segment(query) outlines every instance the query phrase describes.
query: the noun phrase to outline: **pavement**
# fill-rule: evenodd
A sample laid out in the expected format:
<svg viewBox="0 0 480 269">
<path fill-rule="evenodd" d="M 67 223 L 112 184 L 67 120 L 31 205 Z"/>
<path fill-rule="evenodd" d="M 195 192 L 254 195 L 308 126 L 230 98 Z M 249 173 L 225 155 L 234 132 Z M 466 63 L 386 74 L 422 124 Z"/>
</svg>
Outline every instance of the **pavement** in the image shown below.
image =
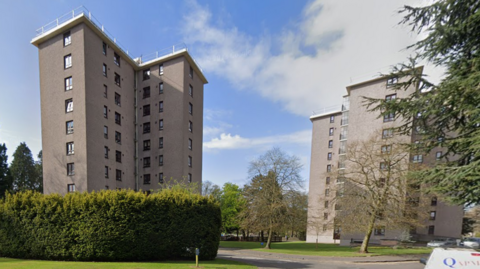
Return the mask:
<svg viewBox="0 0 480 269">
<path fill-rule="evenodd" d="M 419 259 L 428 255 L 412 255 L 390 256 L 351 257 L 333 257 L 313 256 L 263 252 L 250 250 L 230 248 L 220 248 L 217 257 L 224 259 L 229 259 L 243 262 L 257 266 L 260 268 L 286 268 L 290 269 L 297 268 L 335 269 L 352 268 L 358 269 L 369 268 L 405 268 L 420 269 L 424 266 L 419 263 Z"/>
</svg>

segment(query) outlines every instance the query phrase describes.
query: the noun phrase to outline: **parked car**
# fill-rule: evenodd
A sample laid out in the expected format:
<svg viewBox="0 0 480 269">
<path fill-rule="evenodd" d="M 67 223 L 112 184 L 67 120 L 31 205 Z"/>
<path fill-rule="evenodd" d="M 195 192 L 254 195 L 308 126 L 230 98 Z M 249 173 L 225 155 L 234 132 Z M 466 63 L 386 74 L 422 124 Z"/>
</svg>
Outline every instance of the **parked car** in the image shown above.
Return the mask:
<svg viewBox="0 0 480 269">
<path fill-rule="evenodd" d="M 480 248 L 480 238 L 465 238 L 465 239 L 461 241 L 459 245 L 463 247 L 473 248 L 476 249 Z"/>
<path fill-rule="evenodd" d="M 476 252 L 470 249 L 452 248 L 435 248 L 432 252 L 428 259 L 424 258 L 420 260 L 420 263 L 427 265 L 423 268 L 426 269 L 453 268 L 472 269 L 477 269 L 480 262 L 480 252 Z"/>
<path fill-rule="evenodd" d="M 427 247 L 440 247 L 453 246 L 457 245 L 456 239 L 452 238 L 437 238 L 439 239 L 434 239 L 428 243 L 427 242 Z"/>
</svg>

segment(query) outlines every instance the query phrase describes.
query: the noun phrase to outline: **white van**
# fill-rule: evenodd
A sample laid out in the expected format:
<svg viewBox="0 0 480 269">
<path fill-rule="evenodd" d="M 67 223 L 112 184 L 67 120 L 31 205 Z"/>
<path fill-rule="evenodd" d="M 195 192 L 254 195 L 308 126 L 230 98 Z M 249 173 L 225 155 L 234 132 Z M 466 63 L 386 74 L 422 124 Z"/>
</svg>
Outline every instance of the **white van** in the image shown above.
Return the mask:
<svg viewBox="0 0 480 269">
<path fill-rule="evenodd" d="M 428 259 L 428 260 L 423 259 L 420 261 L 426 265 L 424 269 L 480 269 L 480 252 L 476 252 L 470 249 L 462 249 L 452 248 L 448 249 L 440 248 L 435 248 Z"/>
</svg>

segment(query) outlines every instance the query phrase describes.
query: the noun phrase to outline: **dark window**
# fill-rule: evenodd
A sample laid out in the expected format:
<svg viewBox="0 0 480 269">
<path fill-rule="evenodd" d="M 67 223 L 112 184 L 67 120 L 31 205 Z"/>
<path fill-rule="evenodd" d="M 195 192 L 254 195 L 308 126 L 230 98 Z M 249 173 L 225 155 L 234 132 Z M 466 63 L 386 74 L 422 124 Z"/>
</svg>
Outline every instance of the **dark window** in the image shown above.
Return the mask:
<svg viewBox="0 0 480 269">
<path fill-rule="evenodd" d="M 437 197 L 432 197 L 431 200 L 431 206 L 437 206 Z"/>
<path fill-rule="evenodd" d="M 71 43 L 71 36 L 70 31 L 65 33 L 64 33 L 63 37 L 64 43 L 64 47 L 70 45 Z"/>
<path fill-rule="evenodd" d="M 331 115 L 333 116 L 330 116 L 330 123 L 334 123 L 335 116 Z"/>
<path fill-rule="evenodd" d="M 114 51 L 114 59 L 113 59 L 115 64 L 118 66 L 120 66 L 120 56 L 116 53 Z"/>
<path fill-rule="evenodd" d="M 384 236 L 385 234 L 385 226 L 379 226 L 375 227 L 374 231 L 374 235 L 379 236 Z"/>
<path fill-rule="evenodd" d="M 72 58 L 71 54 L 64 56 L 64 68 L 66 69 L 72 67 Z"/>
<path fill-rule="evenodd" d="M 116 155 L 115 153 L 116 158 L 116 162 L 117 162 L 121 163 L 122 161 L 122 153 L 120 151 L 116 151 Z"/>
<path fill-rule="evenodd" d="M 324 220 L 328 220 L 328 213 L 324 213 Z"/>
<path fill-rule="evenodd" d="M 414 163 L 422 163 L 423 161 L 423 155 L 414 155 L 412 161 Z"/>
<path fill-rule="evenodd" d="M 380 170 L 387 170 L 388 169 L 388 165 L 387 162 L 381 162 L 380 165 Z"/>
<path fill-rule="evenodd" d="M 144 181 L 143 183 L 147 185 L 150 184 L 150 174 L 144 174 L 144 179 L 143 177 Z"/>
<path fill-rule="evenodd" d="M 163 137 L 160 137 L 159 140 L 159 148 L 163 148 Z"/>
<path fill-rule="evenodd" d="M 329 196 L 329 189 L 325 189 L 325 196 Z"/>
<path fill-rule="evenodd" d="M 115 112 L 115 123 L 119 125 L 121 125 L 121 115 L 119 113 Z"/>
<path fill-rule="evenodd" d="M 103 113 L 104 114 L 104 118 L 108 118 L 108 107 L 106 106 L 104 106 Z"/>
<path fill-rule="evenodd" d="M 390 154 L 391 152 L 391 150 L 392 146 L 390 145 L 384 145 L 382 146 L 381 147 L 381 153 L 384 154 Z"/>
<path fill-rule="evenodd" d="M 191 167 L 192 167 L 192 157 L 190 156 L 188 156 L 188 166 Z"/>
<path fill-rule="evenodd" d="M 164 162 L 163 157 L 163 155 L 159 155 L 159 166 L 163 166 Z"/>
<path fill-rule="evenodd" d="M 74 153 L 74 142 L 68 142 L 66 145 L 66 154 L 69 155 L 73 155 Z"/>
<path fill-rule="evenodd" d="M 121 181 L 122 179 L 122 171 L 118 169 L 116 169 L 116 179 L 117 181 Z"/>
<path fill-rule="evenodd" d="M 72 112 L 73 110 L 73 99 L 69 99 L 65 101 L 65 107 L 66 113 Z"/>
<path fill-rule="evenodd" d="M 429 218 L 429 220 L 435 220 L 436 218 L 436 211 L 430 211 Z"/>
<path fill-rule="evenodd" d="M 164 90 L 164 86 L 163 82 L 160 82 L 159 85 L 159 94 L 163 94 Z"/>
<path fill-rule="evenodd" d="M 163 101 L 160 101 L 159 104 L 159 111 L 160 113 L 163 112 Z"/>
<path fill-rule="evenodd" d="M 193 97 L 193 88 L 190 84 L 189 87 L 189 95 Z"/>
<path fill-rule="evenodd" d="M 435 230 L 435 226 L 432 225 L 428 227 L 428 235 L 433 235 Z"/>
<path fill-rule="evenodd" d="M 104 156 L 107 160 L 109 157 L 109 149 L 106 145 L 104 148 Z"/>
<path fill-rule="evenodd" d="M 395 118 L 395 113 L 393 112 L 389 113 L 388 113 L 384 115 L 384 117 L 383 121 L 386 122 L 393 121 Z"/>
<path fill-rule="evenodd" d="M 119 144 L 121 144 L 121 133 L 116 131 L 115 134 L 115 142 Z"/>
<path fill-rule="evenodd" d="M 73 121 L 67 121 L 66 124 L 66 134 L 73 134 L 74 130 L 74 128 Z"/>
<path fill-rule="evenodd" d="M 108 178 L 109 176 L 109 170 L 108 166 L 105 166 L 104 171 L 105 174 L 105 178 Z"/>
<path fill-rule="evenodd" d="M 326 185 L 330 184 L 331 179 L 329 178 L 331 177 L 326 177 Z"/>
<path fill-rule="evenodd" d="M 145 69 L 147 70 L 143 70 L 143 80 L 147 80 L 150 79 L 150 69 Z"/>
<path fill-rule="evenodd" d="M 150 122 L 146 122 L 148 123 L 144 123 L 143 126 L 143 133 L 150 133 Z"/>
<path fill-rule="evenodd" d="M 324 208 L 328 208 L 329 206 L 329 201 L 325 201 L 324 204 Z"/>
<path fill-rule="evenodd" d="M 329 140 L 328 144 L 328 148 L 333 148 L 333 140 Z"/>
<path fill-rule="evenodd" d="M 150 96 L 150 87 L 147 87 L 143 88 L 143 98 L 146 99 L 144 98 L 149 98 Z"/>
<path fill-rule="evenodd" d="M 150 105 L 144 105 L 143 108 L 143 116 L 149 116 L 150 114 Z"/>
<path fill-rule="evenodd" d="M 436 155 L 436 159 L 437 161 L 441 160 L 443 153 L 442 155 L 442 151 L 437 151 L 435 157 Z"/>
<path fill-rule="evenodd" d="M 71 76 L 66 78 L 65 79 L 65 91 L 68 91 L 73 89 L 73 80 Z"/>
<path fill-rule="evenodd" d="M 107 85 L 104 85 L 104 97 L 107 98 L 107 95 L 108 89 Z"/>
<path fill-rule="evenodd" d="M 159 130 L 163 130 L 164 126 L 164 124 L 162 123 L 164 123 L 162 118 L 159 122 Z"/>
<path fill-rule="evenodd" d="M 193 144 L 193 143 L 192 139 L 189 139 L 188 142 L 188 147 L 191 151 L 192 150 Z"/>
<path fill-rule="evenodd" d="M 189 105 L 189 114 L 191 114 L 192 116 L 193 112 L 193 106 L 190 102 Z"/>
<path fill-rule="evenodd" d="M 67 175 L 74 175 L 75 173 L 74 167 L 74 163 L 67 163 Z"/>
<path fill-rule="evenodd" d="M 188 175 L 188 182 L 191 183 L 192 181 L 192 175 L 190 172 Z"/>
<path fill-rule="evenodd" d="M 151 163 L 150 161 L 151 161 L 150 157 L 144 157 L 143 162 L 143 167 L 145 168 L 150 167 Z"/>
<path fill-rule="evenodd" d="M 114 81 L 117 86 L 121 86 L 121 79 L 119 74 L 115 73 L 115 76 Z"/>
<path fill-rule="evenodd" d="M 334 128 L 330 128 L 329 131 L 329 136 L 333 136 L 334 132 Z"/>
<path fill-rule="evenodd" d="M 107 44 L 104 42 L 103 41 L 102 47 L 102 51 L 104 55 L 107 55 Z"/>
<path fill-rule="evenodd" d="M 386 180 L 385 178 L 379 178 L 378 186 L 381 188 L 383 188 L 385 186 Z"/>
<path fill-rule="evenodd" d="M 327 155 L 327 160 L 332 160 L 332 152 L 329 152 Z"/>
<path fill-rule="evenodd" d="M 188 128 L 189 132 L 193 132 L 193 124 L 190 120 L 189 123 Z"/>
<path fill-rule="evenodd" d="M 164 183 L 164 178 L 163 173 L 160 173 L 159 176 L 159 183 L 162 184 Z"/>
<path fill-rule="evenodd" d="M 150 150 L 151 145 L 150 140 L 144 140 L 143 143 L 143 150 L 145 151 Z"/>
<path fill-rule="evenodd" d="M 189 74 L 189 75 L 193 80 L 193 69 L 190 65 Z"/>
<path fill-rule="evenodd" d="M 327 165 L 327 172 L 331 172 L 331 165 Z"/>
<path fill-rule="evenodd" d="M 164 67 L 163 64 L 160 64 L 159 67 L 159 75 L 163 75 L 164 71 Z"/>
<path fill-rule="evenodd" d="M 107 76 L 107 65 L 105 64 L 103 64 L 103 70 L 102 68 L 103 74 L 106 78 Z"/>
<path fill-rule="evenodd" d="M 104 126 L 104 138 L 108 139 L 108 127 L 106 126 Z"/>
<path fill-rule="evenodd" d="M 396 94 L 390 94 L 392 95 L 388 95 L 385 97 L 385 101 L 391 101 L 396 99 Z"/>
<path fill-rule="evenodd" d="M 68 193 L 73 192 L 75 192 L 76 188 L 75 190 L 75 184 L 68 184 L 67 187 L 67 191 Z"/>
<path fill-rule="evenodd" d="M 387 81 L 387 87 L 390 87 L 398 83 L 398 78 L 396 77 L 390 77 L 392 78 L 388 78 Z"/>
<path fill-rule="evenodd" d="M 117 93 L 115 93 L 115 104 L 119 106 L 121 106 L 121 95 Z"/>
<path fill-rule="evenodd" d="M 383 129 L 382 134 L 382 138 L 389 138 L 393 136 L 393 129 Z"/>
</svg>

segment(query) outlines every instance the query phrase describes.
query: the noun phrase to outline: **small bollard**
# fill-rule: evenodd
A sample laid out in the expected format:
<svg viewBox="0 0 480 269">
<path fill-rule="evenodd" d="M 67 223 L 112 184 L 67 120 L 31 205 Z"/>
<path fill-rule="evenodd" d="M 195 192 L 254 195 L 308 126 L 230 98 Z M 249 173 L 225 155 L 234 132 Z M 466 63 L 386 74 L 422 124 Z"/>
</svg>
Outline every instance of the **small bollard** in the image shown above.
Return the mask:
<svg viewBox="0 0 480 269">
<path fill-rule="evenodd" d="M 265 245 L 263 244 L 265 243 L 261 242 L 261 246 Z"/>
<path fill-rule="evenodd" d="M 198 259 L 199 253 L 199 249 L 197 248 L 195 249 L 196 259 L 196 265 L 197 269 L 199 265 Z"/>
</svg>

